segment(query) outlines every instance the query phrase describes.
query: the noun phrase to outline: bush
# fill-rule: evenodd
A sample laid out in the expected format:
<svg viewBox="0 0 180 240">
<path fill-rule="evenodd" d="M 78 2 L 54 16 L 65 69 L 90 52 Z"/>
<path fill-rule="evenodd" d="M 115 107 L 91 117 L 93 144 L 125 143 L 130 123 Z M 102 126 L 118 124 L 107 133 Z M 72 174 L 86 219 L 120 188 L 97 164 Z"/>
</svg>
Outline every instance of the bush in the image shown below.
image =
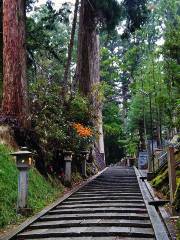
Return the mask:
<svg viewBox="0 0 180 240">
<path fill-rule="evenodd" d="M 64 150 L 71 150 L 77 152 L 80 145 L 79 142 L 79 137 L 76 133 L 73 128 L 73 123 L 80 123 L 86 127 L 92 127 L 92 113 L 90 105 L 88 99 L 82 96 L 78 93 L 74 95 L 66 97 L 67 101 L 61 98 L 61 94 L 60 94 L 62 90 L 59 84 L 50 82 L 44 79 L 31 84 L 32 107 L 32 115 L 33 129 L 38 139 L 38 143 L 44 154 L 44 159 L 46 164 L 55 160 L 58 161 L 57 156 L 57 152 L 61 152 Z"/>
</svg>

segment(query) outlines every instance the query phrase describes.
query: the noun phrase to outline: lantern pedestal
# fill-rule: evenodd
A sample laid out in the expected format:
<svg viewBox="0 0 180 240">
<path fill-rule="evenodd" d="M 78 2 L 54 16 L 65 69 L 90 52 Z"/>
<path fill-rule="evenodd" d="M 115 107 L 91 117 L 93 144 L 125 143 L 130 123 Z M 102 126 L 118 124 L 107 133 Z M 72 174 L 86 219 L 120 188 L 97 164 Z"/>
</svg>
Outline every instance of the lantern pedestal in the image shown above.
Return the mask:
<svg viewBox="0 0 180 240">
<path fill-rule="evenodd" d="M 64 153 L 65 169 L 64 184 L 67 186 L 71 186 L 71 178 L 72 174 L 71 172 L 72 156 L 72 151 L 65 151 Z"/>
<path fill-rule="evenodd" d="M 27 216 L 31 214 L 32 213 L 32 209 L 27 207 L 28 193 L 28 174 L 29 168 L 25 169 L 21 169 L 19 173 L 18 184 L 18 194 L 17 209 L 17 213 Z"/>
<path fill-rule="evenodd" d="M 27 208 L 27 203 L 28 187 L 28 172 L 29 168 L 23 168 L 25 169 L 20 169 L 20 171 L 18 181 L 18 199 L 17 206 L 18 212 L 20 211 L 21 213 L 21 209 L 23 209 Z"/>
<path fill-rule="evenodd" d="M 81 151 L 81 155 L 82 167 L 82 174 L 85 179 L 87 176 L 86 167 L 86 163 L 88 156 L 89 152 L 87 151 Z"/>
</svg>

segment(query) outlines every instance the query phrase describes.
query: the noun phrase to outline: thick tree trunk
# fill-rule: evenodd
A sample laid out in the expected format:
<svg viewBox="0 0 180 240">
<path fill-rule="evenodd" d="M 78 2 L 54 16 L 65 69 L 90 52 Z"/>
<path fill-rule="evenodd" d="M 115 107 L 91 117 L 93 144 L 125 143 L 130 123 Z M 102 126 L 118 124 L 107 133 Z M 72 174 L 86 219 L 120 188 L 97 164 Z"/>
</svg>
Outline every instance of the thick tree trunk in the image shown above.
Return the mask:
<svg viewBox="0 0 180 240">
<path fill-rule="evenodd" d="M 2 0 L 0 0 L 0 89 L 2 84 L 3 68 L 3 10 L 2 6 L 3 8 L 3 4 Z M 0 94 L 0 104 L 1 102 L 1 92 Z"/>
<path fill-rule="evenodd" d="M 3 71 L 4 75 L 3 82 L 3 100 L 2 107 L 3 115 L 9 118 L 12 118 L 17 120 L 21 127 L 28 127 L 28 120 L 29 112 L 27 92 L 26 69 L 26 55 L 25 32 L 25 0 L 4 0 L 3 3 L 3 54 Z"/>
<path fill-rule="evenodd" d="M 68 83 L 68 76 L 71 62 L 73 49 L 74 44 L 75 30 L 76 32 L 77 17 L 79 4 L 79 0 L 76 0 L 74 14 L 73 22 L 72 27 L 70 41 L 68 48 L 68 55 L 66 64 L 65 69 L 63 83 L 63 93 L 64 95 L 67 89 Z"/>
<path fill-rule="evenodd" d="M 87 33 L 85 20 L 86 16 L 85 15 L 87 11 L 85 8 L 85 0 L 81 0 L 80 17 L 79 27 L 78 40 L 78 52 L 77 67 L 76 76 L 78 85 L 81 92 L 85 95 L 89 95 L 90 91 L 90 82 L 89 63 L 88 50 Z"/>
<path fill-rule="evenodd" d="M 99 60 L 100 62 L 99 49 L 99 37 L 97 33 L 97 23 L 94 14 L 94 10 L 89 3 L 89 1 L 81 0 L 80 19 L 79 29 L 78 50 L 78 54 L 77 71 L 76 75 L 79 86 L 80 91 L 86 96 L 88 96 L 93 105 L 94 113 L 96 119 L 94 123 L 99 133 L 99 138 L 97 141 L 98 148 L 100 153 L 104 155 L 104 142 L 103 138 L 102 117 L 102 108 L 101 104 L 98 99 L 97 94 L 98 92 L 94 90 L 100 82 L 100 65 Z"/>
</svg>

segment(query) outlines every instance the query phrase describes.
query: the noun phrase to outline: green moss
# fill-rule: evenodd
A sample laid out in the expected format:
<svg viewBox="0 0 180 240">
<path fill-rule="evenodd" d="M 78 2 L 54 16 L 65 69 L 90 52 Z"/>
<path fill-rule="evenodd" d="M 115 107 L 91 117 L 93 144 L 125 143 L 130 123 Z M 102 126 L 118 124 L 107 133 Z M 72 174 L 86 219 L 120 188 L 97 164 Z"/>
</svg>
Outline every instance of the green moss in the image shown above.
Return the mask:
<svg viewBox="0 0 180 240">
<path fill-rule="evenodd" d="M 17 221 L 19 217 L 16 213 L 17 193 L 17 189 L 18 185 L 17 183 L 18 175 L 18 171 L 16 167 L 13 159 L 9 156 L 10 150 L 6 147 L 0 144 L 0 226 L 1 228 L 9 224 L 13 223 Z M 57 198 L 63 190 L 62 185 L 51 186 L 53 185 L 44 179 L 38 172 L 36 169 L 31 169 L 29 172 L 29 187 L 28 200 L 28 204 L 32 209 L 34 213 L 40 210 L 48 204 Z"/>
<path fill-rule="evenodd" d="M 180 240 L 180 218 L 177 222 L 176 226 L 177 232 L 177 240 Z"/>
<path fill-rule="evenodd" d="M 154 188 L 162 192 L 165 196 L 169 197 L 169 184 L 168 173 L 168 169 L 165 169 L 167 170 L 163 171 L 153 179 L 151 183 Z M 177 211 L 180 211 L 180 170 L 178 169 L 177 168 L 176 173 L 177 179 L 176 177 L 177 186 L 176 190 L 175 197 L 174 205 Z"/>
<path fill-rule="evenodd" d="M 180 178 L 177 178 L 176 183 L 177 181 L 177 186 L 175 194 L 175 199 L 174 204 L 177 211 L 180 211 Z"/>
<path fill-rule="evenodd" d="M 159 190 L 160 190 L 166 182 L 168 185 L 168 171 L 167 169 L 163 172 L 162 172 L 153 179 L 152 182 L 153 187 L 154 187 Z"/>
</svg>

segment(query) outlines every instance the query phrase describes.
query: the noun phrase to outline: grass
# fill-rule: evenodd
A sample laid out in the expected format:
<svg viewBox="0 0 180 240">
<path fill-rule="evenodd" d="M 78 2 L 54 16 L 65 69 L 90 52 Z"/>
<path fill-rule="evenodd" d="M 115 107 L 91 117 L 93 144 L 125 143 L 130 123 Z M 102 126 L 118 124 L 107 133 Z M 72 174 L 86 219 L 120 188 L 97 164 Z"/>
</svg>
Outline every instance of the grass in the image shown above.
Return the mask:
<svg viewBox="0 0 180 240">
<path fill-rule="evenodd" d="M 18 171 L 15 164 L 14 160 L 9 156 L 10 150 L 5 146 L 0 144 L 0 229 L 6 226 L 9 224 L 13 224 L 17 222 L 21 217 L 16 214 L 17 192 L 18 185 L 17 183 L 18 175 Z M 61 184 L 57 184 L 54 186 L 40 175 L 37 170 L 33 168 L 29 172 L 29 184 L 28 203 L 28 207 L 32 208 L 34 214 L 39 211 L 52 202 L 58 197 L 60 196 L 63 191 L 63 187 Z"/>
</svg>

